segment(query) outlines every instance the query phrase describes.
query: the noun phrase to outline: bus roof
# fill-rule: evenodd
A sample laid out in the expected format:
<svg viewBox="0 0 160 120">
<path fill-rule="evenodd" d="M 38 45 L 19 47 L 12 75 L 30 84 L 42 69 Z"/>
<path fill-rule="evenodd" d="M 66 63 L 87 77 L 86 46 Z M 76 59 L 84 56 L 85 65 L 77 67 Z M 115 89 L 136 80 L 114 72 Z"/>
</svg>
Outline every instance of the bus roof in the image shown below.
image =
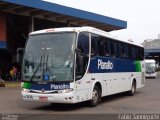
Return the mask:
<svg viewBox="0 0 160 120">
<path fill-rule="evenodd" d="M 155 63 L 155 60 L 153 59 L 145 59 L 145 63 Z"/>
<path fill-rule="evenodd" d="M 76 32 L 80 32 L 85 31 L 93 33 L 107 37 L 112 39 L 115 40 L 123 42 L 134 45 L 141 47 L 142 47 L 144 46 L 140 45 L 127 41 L 124 41 L 116 38 L 110 35 L 109 33 L 99 29 L 93 27 L 85 26 L 83 27 L 70 27 L 56 28 L 45 29 L 37 31 L 31 32 L 30 35 L 40 34 L 47 33 L 62 32 L 74 32 L 72 31 Z"/>
</svg>

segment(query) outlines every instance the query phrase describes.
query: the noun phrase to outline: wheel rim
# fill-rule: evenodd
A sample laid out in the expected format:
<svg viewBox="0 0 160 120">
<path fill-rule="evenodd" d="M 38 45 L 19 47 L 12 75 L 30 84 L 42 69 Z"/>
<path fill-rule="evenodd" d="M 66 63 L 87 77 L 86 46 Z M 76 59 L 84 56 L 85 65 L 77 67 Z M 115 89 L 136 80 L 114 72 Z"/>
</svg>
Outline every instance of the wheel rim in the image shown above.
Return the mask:
<svg viewBox="0 0 160 120">
<path fill-rule="evenodd" d="M 98 91 L 96 90 L 94 90 L 92 94 L 93 98 L 92 96 L 92 99 L 95 104 L 98 100 Z"/>
</svg>

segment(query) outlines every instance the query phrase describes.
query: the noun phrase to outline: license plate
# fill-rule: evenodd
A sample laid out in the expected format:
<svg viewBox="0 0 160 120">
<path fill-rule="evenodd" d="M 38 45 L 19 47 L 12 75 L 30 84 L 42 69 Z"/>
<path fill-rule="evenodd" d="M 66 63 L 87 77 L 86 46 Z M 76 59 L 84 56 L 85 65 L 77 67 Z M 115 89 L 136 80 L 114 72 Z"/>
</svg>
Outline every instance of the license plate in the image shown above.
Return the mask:
<svg viewBox="0 0 160 120">
<path fill-rule="evenodd" d="M 39 101 L 48 101 L 48 97 L 44 96 L 40 96 L 39 99 Z"/>
</svg>

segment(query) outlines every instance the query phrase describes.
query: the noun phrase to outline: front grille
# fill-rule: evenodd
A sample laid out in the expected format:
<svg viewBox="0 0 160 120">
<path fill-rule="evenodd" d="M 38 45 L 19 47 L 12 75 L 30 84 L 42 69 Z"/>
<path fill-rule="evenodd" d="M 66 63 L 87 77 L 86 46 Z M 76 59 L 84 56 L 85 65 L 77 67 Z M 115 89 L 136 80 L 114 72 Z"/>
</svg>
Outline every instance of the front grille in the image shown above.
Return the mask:
<svg viewBox="0 0 160 120">
<path fill-rule="evenodd" d="M 30 93 L 35 93 L 48 94 L 55 94 L 59 92 L 57 91 L 53 91 L 49 92 L 45 91 L 40 91 L 30 90 Z"/>
</svg>

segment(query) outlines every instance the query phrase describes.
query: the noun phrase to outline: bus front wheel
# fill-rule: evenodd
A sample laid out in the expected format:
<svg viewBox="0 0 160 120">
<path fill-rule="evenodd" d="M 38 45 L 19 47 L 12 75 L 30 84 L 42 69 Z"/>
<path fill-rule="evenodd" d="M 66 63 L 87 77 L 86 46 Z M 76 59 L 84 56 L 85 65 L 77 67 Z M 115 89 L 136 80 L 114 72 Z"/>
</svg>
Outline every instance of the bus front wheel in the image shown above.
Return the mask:
<svg viewBox="0 0 160 120">
<path fill-rule="evenodd" d="M 99 89 L 97 85 L 95 85 L 93 90 L 92 93 L 92 99 L 88 102 L 90 102 L 90 106 L 93 107 L 97 106 L 98 103 L 100 98 L 100 93 Z"/>
</svg>

